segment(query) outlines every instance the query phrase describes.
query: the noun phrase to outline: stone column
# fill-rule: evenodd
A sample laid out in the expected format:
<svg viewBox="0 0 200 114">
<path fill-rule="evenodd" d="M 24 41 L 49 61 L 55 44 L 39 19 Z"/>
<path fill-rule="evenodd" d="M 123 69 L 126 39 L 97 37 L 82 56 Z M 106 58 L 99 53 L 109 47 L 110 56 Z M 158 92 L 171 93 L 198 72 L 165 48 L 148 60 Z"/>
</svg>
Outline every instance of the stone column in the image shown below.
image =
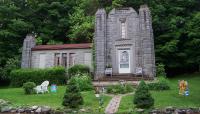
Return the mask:
<svg viewBox="0 0 200 114">
<path fill-rule="evenodd" d="M 154 43 L 153 34 L 152 23 L 151 14 L 149 9 L 147 5 L 144 5 L 140 6 L 139 12 L 140 22 L 140 34 L 142 35 L 140 35 L 142 42 L 142 64 L 144 75 L 151 77 L 154 77 L 155 75 L 155 60 Z"/>
<path fill-rule="evenodd" d="M 26 38 L 24 39 L 22 53 L 21 68 L 31 68 L 31 57 L 32 59 L 31 54 L 32 56 L 31 48 L 32 48 L 36 45 L 35 38 L 33 34 L 27 34 Z"/>
<path fill-rule="evenodd" d="M 95 79 L 98 79 L 102 77 L 103 76 L 104 76 L 106 62 L 105 64 L 105 55 L 106 39 L 106 11 L 103 9 L 98 9 L 97 13 L 96 11 L 95 29 L 95 37 L 94 41 L 95 45 L 95 59 L 96 63 L 95 61 L 96 66 L 95 71 Z"/>
</svg>

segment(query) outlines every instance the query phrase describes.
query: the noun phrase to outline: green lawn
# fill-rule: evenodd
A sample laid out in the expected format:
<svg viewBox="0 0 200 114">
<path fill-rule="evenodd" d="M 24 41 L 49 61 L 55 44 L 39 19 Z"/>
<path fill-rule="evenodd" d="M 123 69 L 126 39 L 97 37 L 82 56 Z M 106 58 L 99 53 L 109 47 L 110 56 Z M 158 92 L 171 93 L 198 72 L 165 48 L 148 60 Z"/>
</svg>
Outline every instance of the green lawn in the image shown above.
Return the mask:
<svg viewBox="0 0 200 114">
<path fill-rule="evenodd" d="M 184 75 L 178 76 L 174 78 L 170 78 L 169 81 L 170 81 L 170 85 L 171 89 L 166 91 L 151 91 L 152 95 L 155 100 L 155 104 L 154 107 L 161 108 L 163 108 L 167 106 L 183 107 L 200 107 L 200 74 L 193 74 L 191 75 Z M 132 109 L 133 106 L 134 108 L 133 101 L 133 95 L 129 95 L 122 98 L 118 112 L 127 112 L 127 111 Z M 178 93 L 178 80 L 184 80 L 188 81 L 189 87 L 189 93 L 190 95 L 186 97 L 184 96 L 180 96 Z"/>
<path fill-rule="evenodd" d="M 169 79 L 171 89 L 166 91 L 151 91 L 152 95 L 155 100 L 155 104 L 154 107 L 161 108 L 168 106 L 185 107 L 200 107 L 200 86 L 199 88 L 200 82 L 200 74 L 194 74 L 192 75 L 183 75 L 172 78 Z M 57 93 L 39 94 L 29 95 L 25 95 L 23 89 L 21 88 L 1 88 L 0 91 L 0 99 L 4 99 L 10 101 L 15 105 L 46 105 L 50 106 L 54 108 L 62 107 L 62 105 L 61 105 L 63 97 L 65 90 L 66 87 L 62 86 L 58 86 L 58 91 Z M 93 110 L 97 110 L 98 108 L 98 101 L 95 96 L 93 91 L 85 91 L 87 92 L 82 92 L 82 96 L 84 97 L 84 103 L 83 107 L 89 107 Z M 120 105 L 119 110 L 120 113 L 125 112 L 132 110 L 134 106 L 132 102 L 133 100 L 133 95 L 128 95 L 130 96 L 124 96 L 121 101 Z M 187 80 L 189 85 L 189 89 L 190 95 L 186 97 L 184 96 L 180 96 L 178 93 L 178 80 L 183 80 L 181 79 Z M 104 96 L 104 108 L 106 107 L 111 97 L 107 96 Z"/>
<path fill-rule="evenodd" d="M 63 106 L 61 105 L 63 98 L 66 87 L 62 86 L 59 86 L 58 89 L 57 93 L 39 94 L 29 95 L 25 95 L 23 89 L 21 88 L 4 88 L 0 89 L 0 99 L 4 99 L 10 101 L 15 105 L 45 105 L 50 106 L 54 108 L 58 108 Z M 82 92 L 82 95 L 84 99 L 84 103 L 83 107 L 89 107 L 94 110 L 98 109 L 98 105 L 99 106 L 97 98 L 95 96 L 93 91 L 85 91 L 87 92 Z M 112 97 L 106 96 L 104 96 L 104 108 L 105 108 L 111 98 Z"/>
</svg>

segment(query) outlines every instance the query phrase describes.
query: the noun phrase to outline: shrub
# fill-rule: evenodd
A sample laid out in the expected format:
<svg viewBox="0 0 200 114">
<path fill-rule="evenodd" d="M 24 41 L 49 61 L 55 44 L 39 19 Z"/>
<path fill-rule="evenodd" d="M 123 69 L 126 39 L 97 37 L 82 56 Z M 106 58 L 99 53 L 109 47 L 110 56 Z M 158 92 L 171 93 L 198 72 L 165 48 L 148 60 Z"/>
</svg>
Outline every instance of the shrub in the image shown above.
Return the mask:
<svg viewBox="0 0 200 114">
<path fill-rule="evenodd" d="M 62 105 L 70 108 L 78 108 L 80 104 L 81 106 L 83 103 L 83 99 L 80 92 L 78 87 L 76 83 L 73 81 L 69 81 L 68 85 L 67 86 L 66 91 L 64 96 Z"/>
<path fill-rule="evenodd" d="M 90 70 L 88 66 L 80 64 L 77 64 L 69 68 L 68 69 L 68 76 L 71 77 L 77 74 L 82 73 L 88 73 L 89 75 L 90 71 Z"/>
<path fill-rule="evenodd" d="M 167 79 L 163 77 L 160 77 L 159 80 L 159 82 L 154 83 L 150 83 L 148 84 L 148 88 L 151 90 L 169 90 L 170 88 L 169 83 Z"/>
<path fill-rule="evenodd" d="M 138 87 L 137 88 L 137 89 L 134 96 L 133 102 L 136 106 L 138 108 L 149 108 L 153 106 L 154 104 L 154 99 L 152 98 L 147 86 L 145 82 L 143 81 L 141 81 Z"/>
<path fill-rule="evenodd" d="M 130 84 L 125 84 L 123 85 L 120 84 L 116 85 L 111 85 L 107 87 L 107 93 L 118 94 L 123 94 L 131 92 L 133 92 L 133 90 L 134 90 L 132 85 Z"/>
<path fill-rule="evenodd" d="M 164 64 L 160 63 L 158 65 L 157 63 L 156 72 L 156 76 L 159 77 L 166 77 L 165 66 Z"/>
<path fill-rule="evenodd" d="M 25 94 L 31 94 L 35 93 L 34 88 L 35 86 L 36 88 L 36 84 L 33 82 L 27 82 L 23 84 L 23 87 Z"/>
<path fill-rule="evenodd" d="M 89 75 L 87 74 L 76 74 L 75 76 L 71 77 L 70 81 L 74 81 L 77 85 L 81 92 L 82 91 L 86 91 L 94 89 L 93 88 L 92 81 Z"/>
<path fill-rule="evenodd" d="M 52 83 L 60 85 L 62 85 L 66 83 L 65 69 L 62 67 L 53 67 L 55 68 L 38 69 L 23 69 L 13 70 L 10 75 L 11 75 L 11 86 L 18 87 L 22 86 L 23 84 L 24 83 L 28 81 L 30 82 L 34 82 L 38 85 L 42 83 L 43 81 L 48 80 L 52 85 Z"/>
</svg>

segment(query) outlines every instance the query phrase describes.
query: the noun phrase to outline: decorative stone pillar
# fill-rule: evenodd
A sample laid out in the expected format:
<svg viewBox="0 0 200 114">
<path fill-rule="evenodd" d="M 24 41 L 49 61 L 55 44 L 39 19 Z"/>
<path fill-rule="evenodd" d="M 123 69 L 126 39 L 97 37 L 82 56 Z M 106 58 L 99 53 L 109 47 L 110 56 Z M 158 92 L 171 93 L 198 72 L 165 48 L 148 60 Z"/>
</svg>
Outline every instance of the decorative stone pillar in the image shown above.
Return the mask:
<svg viewBox="0 0 200 114">
<path fill-rule="evenodd" d="M 151 77 L 154 77 L 155 75 L 155 58 L 154 45 L 153 32 L 152 25 L 152 21 L 150 11 L 147 5 L 141 5 L 139 10 L 140 26 L 140 34 L 142 35 L 140 35 L 142 42 L 142 64 L 144 75 Z"/>
<path fill-rule="evenodd" d="M 26 38 L 24 39 L 22 53 L 21 68 L 31 68 L 31 48 L 32 48 L 36 45 L 35 38 L 33 34 L 27 34 Z"/>
<path fill-rule="evenodd" d="M 97 13 L 96 11 L 95 29 L 95 42 L 94 40 L 95 46 L 95 59 L 96 63 L 95 74 L 95 79 L 98 79 L 102 77 L 103 76 L 104 76 L 106 62 L 105 64 L 105 58 L 106 54 L 105 56 L 106 39 L 106 11 L 103 9 L 98 9 Z"/>
</svg>

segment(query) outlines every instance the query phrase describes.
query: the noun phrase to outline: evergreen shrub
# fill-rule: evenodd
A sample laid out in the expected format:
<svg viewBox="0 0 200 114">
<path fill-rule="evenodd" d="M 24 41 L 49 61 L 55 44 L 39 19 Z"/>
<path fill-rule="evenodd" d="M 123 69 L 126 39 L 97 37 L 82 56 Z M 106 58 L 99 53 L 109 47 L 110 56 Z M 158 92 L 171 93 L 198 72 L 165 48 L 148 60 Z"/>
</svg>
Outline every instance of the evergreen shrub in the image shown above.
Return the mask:
<svg viewBox="0 0 200 114">
<path fill-rule="evenodd" d="M 66 82 L 66 78 L 65 73 L 66 75 L 65 69 L 62 67 L 53 67 L 55 68 L 38 69 L 20 69 L 11 71 L 10 76 L 11 74 L 11 86 L 16 87 L 20 87 L 24 84 L 22 83 L 29 82 L 34 82 L 38 85 L 42 83 L 43 81 L 48 80 L 50 83 L 51 84 L 64 85 Z"/>
<path fill-rule="evenodd" d="M 148 87 L 144 81 L 141 81 L 138 87 L 137 88 L 135 93 L 134 96 L 133 102 L 137 108 L 149 108 L 153 106 L 154 104 L 154 100 L 151 95 L 148 89 Z"/>
<path fill-rule="evenodd" d="M 165 66 L 164 64 L 160 63 L 158 65 L 157 63 L 156 70 L 156 76 L 159 77 L 166 77 Z"/>
<path fill-rule="evenodd" d="M 33 82 L 27 82 L 23 84 L 23 87 L 25 94 L 31 94 L 35 93 L 34 87 L 36 87 L 36 84 Z"/>
<path fill-rule="evenodd" d="M 63 100 L 62 105 L 68 108 L 77 108 L 81 105 L 83 104 L 83 99 L 81 95 L 80 91 L 76 83 L 75 82 L 70 80 L 68 84 L 67 85 L 66 92 L 65 92 Z"/>
</svg>

